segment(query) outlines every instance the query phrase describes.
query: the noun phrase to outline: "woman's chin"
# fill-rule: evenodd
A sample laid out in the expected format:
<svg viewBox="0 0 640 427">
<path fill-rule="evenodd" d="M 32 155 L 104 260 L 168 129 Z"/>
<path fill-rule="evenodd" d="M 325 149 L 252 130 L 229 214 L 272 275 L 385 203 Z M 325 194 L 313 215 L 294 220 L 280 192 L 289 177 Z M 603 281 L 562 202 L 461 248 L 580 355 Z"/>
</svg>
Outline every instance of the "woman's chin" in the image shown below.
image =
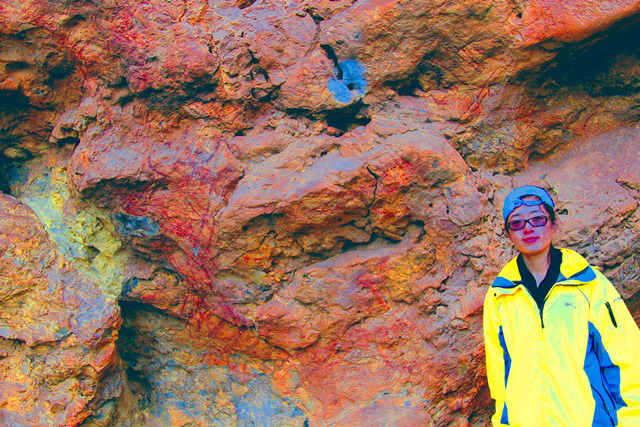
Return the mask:
<svg viewBox="0 0 640 427">
<path fill-rule="evenodd" d="M 550 245 L 545 245 L 538 241 L 533 244 L 527 245 L 523 245 L 519 250 L 523 255 L 532 256 L 538 255 L 544 253 L 550 249 Z"/>
</svg>

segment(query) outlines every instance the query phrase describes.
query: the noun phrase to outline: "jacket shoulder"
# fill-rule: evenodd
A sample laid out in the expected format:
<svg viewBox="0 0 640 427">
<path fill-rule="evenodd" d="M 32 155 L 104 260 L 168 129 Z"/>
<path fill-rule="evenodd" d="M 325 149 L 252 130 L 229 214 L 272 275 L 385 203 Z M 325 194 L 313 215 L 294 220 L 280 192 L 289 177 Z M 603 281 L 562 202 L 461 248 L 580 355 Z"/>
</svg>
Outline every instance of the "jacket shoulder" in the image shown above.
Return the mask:
<svg viewBox="0 0 640 427">
<path fill-rule="evenodd" d="M 498 275 L 497 275 L 492 284 L 491 287 L 506 288 L 510 288 L 514 287 L 522 280 L 517 263 L 517 257 L 514 257 L 504 266 Z"/>
<path fill-rule="evenodd" d="M 581 255 L 571 249 L 561 248 L 562 256 L 562 262 L 560 268 L 560 280 L 574 280 L 580 282 L 589 282 L 596 279 L 596 269 L 590 265 L 588 261 Z"/>
</svg>

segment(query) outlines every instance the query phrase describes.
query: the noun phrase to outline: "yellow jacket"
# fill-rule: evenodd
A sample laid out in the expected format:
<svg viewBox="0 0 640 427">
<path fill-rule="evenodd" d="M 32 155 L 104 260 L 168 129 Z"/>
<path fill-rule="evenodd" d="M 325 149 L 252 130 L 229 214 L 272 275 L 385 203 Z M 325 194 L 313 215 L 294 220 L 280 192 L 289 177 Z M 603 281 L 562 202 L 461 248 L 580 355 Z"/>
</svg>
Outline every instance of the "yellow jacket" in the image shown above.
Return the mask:
<svg viewBox="0 0 640 427">
<path fill-rule="evenodd" d="M 541 311 L 522 282 L 515 257 L 505 266 L 487 292 L 484 307 L 484 332 L 487 373 L 491 396 L 496 402 L 496 412 L 492 419 L 493 426 L 543 427 L 548 426 L 584 427 L 591 426 L 640 426 L 640 331 L 619 294 L 602 273 L 591 267 L 583 257 L 571 250 L 563 249 L 559 278 L 548 293 Z"/>
</svg>

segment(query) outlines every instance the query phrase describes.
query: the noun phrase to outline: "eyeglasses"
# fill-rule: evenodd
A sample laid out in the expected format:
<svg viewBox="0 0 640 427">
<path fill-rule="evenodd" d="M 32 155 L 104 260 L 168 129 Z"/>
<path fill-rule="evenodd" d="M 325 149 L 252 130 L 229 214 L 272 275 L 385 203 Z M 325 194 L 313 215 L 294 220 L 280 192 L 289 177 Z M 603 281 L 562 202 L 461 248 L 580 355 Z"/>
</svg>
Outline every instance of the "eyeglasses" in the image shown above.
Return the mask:
<svg viewBox="0 0 640 427">
<path fill-rule="evenodd" d="M 541 227 L 547 224 L 549 218 L 546 216 L 537 216 L 524 220 L 519 219 L 517 220 L 509 221 L 507 224 L 509 229 L 515 231 L 525 228 L 526 224 L 529 223 L 533 227 Z"/>
</svg>

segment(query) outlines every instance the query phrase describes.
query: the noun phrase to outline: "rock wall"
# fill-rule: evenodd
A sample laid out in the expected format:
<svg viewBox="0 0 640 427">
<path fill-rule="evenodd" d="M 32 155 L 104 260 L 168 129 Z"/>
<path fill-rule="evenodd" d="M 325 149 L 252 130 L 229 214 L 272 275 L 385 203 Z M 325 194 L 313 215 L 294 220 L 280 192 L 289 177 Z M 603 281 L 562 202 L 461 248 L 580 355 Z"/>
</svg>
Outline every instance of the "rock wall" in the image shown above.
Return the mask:
<svg viewBox="0 0 640 427">
<path fill-rule="evenodd" d="M 260 0 L 56 2 L 37 0 L 0 3 L 0 236 L 0 424 L 18 426 L 487 426 L 493 410 L 487 389 L 482 338 L 482 304 L 487 285 L 515 251 L 504 234 L 499 209 L 512 187 L 530 182 L 548 189 L 556 199 L 562 228 L 555 244 L 575 249 L 610 276 L 640 321 L 640 211 L 640 51 L 640 1 L 625 0 L 498 0 L 486 4 L 467 0 Z"/>
</svg>

